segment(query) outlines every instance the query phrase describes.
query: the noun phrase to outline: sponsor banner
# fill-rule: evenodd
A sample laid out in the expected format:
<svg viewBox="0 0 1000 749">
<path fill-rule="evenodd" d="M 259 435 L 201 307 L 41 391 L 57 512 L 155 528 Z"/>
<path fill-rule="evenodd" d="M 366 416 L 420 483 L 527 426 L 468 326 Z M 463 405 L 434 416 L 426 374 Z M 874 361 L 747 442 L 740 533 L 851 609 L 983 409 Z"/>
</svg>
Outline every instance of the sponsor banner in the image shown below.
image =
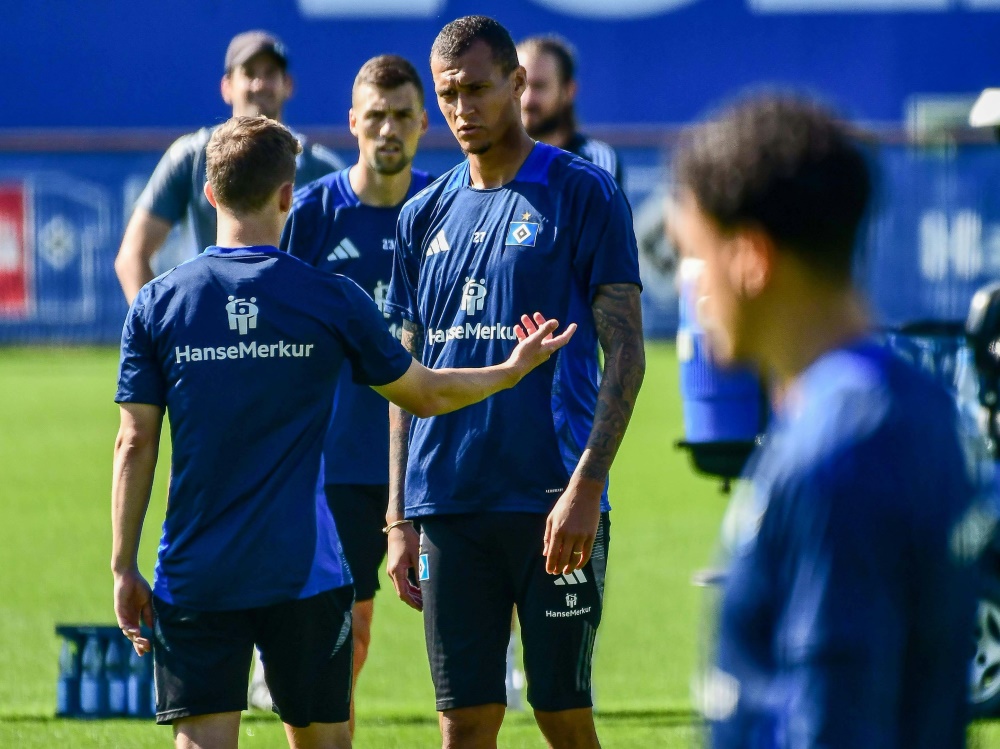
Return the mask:
<svg viewBox="0 0 1000 749">
<path fill-rule="evenodd" d="M 24 318 L 29 315 L 31 307 L 30 287 L 31 283 L 30 251 L 27 242 L 27 200 L 26 191 L 22 183 L 0 183 L 0 318 Z"/>
</svg>

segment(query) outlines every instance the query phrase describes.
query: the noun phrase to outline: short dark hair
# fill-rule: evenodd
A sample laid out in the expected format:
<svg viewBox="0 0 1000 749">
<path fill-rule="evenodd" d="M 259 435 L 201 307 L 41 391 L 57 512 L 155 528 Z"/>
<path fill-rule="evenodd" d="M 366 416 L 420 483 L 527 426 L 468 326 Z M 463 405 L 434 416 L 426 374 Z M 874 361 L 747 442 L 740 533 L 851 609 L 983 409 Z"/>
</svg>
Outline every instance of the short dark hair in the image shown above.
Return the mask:
<svg viewBox="0 0 1000 749">
<path fill-rule="evenodd" d="M 499 65 L 504 75 L 511 73 L 519 66 L 516 47 L 510 34 L 502 25 L 493 18 L 477 15 L 472 15 L 457 19 L 447 24 L 439 33 L 433 43 L 430 56 L 432 61 L 436 58 L 448 62 L 454 61 L 469 50 L 475 42 L 482 41 L 490 47 L 494 63 Z"/>
<path fill-rule="evenodd" d="M 422 81 L 415 67 L 406 59 L 397 55 L 381 55 L 369 59 L 360 69 L 355 79 L 352 90 L 356 90 L 360 85 L 370 85 L 381 89 L 392 90 L 409 83 L 415 86 L 422 104 L 424 100 L 424 90 Z"/>
<path fill-rule="evenodd" d="M 560 82 L 564 85 L 576 79 L 576 57 L 573 45 L 564 37 L 554 34 L 527 37 L 517 44 L 517 49 L 538 54 L 548 54 L 554 57 L 558 67 Z"/>
<path fill-rule="evenodd" d="M 850 279 L 858 230 L 864 217 L 872 190 L 872 176 L 860 144 L 830 110 L 804 97 L 786 94 L 767 94 L 736 103 L 715 118 L 686 132 L 673 162 L 677 187 L 691 191 L 700 208 L 725 230 L 758 224 L 782 247 L 795 252 L 813 268 L 842 283 Z"/>
<path fill-rule="evenodd" d="M 245 116 L 232 117 L 213 132 L 206 149 L 206 166 L 207 178 L 217 202 L 236 213 L 251 213 L 260 210 L 274 194 L 282 184 L 295 181 L 296 157 L 302 150 L 300 143 L 285 125 L 261 115 L 251 117 Z"/>
</svg>

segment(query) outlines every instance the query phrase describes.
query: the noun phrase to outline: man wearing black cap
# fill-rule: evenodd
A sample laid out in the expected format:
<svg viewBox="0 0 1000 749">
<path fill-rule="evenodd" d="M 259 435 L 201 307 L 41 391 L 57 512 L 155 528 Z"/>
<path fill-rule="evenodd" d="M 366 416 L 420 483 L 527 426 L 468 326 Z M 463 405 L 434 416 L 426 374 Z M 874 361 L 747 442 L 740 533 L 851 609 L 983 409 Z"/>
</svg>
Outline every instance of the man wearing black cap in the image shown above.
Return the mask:
<svg viewBox="0 0 1000 749">
<path fill-rule="evenodd" d="M 132 302 L 141 287 L 155 276 L 150 261 L 163 245 L 173 226 L 186 217 L 193 234 L 191 256 L 216 242 L 216 212 L 204 196 L 205 172 L 205 149 L 214 128 L 206 127 L 178 139 L 161 159 L 147 185 L 137 201 L 115 262 L 115 269 L 128 302 Z M 221 96 L 235 116 L 262 115 L 281 122 L 283 106 L 293 93 L 293 81 L 288 72 L 288 53 L 283 43 L 273 34 L 263 31 L 248 31 L 237 35 L 230 41 L 225 58 L 225 71 L 221 81 Z M 317 144 L 308 144 L 302 136 L 296 134 L 304 148 L 297 161 L 296 185 L 302 185 L 346 166 L 333 152 Z"/>
</svg>

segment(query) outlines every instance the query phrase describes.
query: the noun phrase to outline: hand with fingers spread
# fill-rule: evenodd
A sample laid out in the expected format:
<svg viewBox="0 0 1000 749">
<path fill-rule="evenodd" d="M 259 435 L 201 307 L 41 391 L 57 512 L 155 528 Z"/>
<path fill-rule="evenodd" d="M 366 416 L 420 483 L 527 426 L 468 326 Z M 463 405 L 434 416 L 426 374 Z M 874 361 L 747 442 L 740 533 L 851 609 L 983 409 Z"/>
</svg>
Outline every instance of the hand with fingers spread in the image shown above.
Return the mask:
<svg viewBox="0 0 1000 749">
<path fill-rule="evenodd" d="M 135 650 L 140 656 L 152 651 L 152 646 L 149 640 L 141 635 L 141 624 L 145 624 L 149 629 L 153 627 L 152 592 L 147 582 L 137 570 L 115 575 L 114 594 L 115 598 L 115 612 L 118 624 L 124 634 L 131 642 Z"/>
<path fill-rule="evenodd" d="M 418 611 L 422 610 L 422 592 L 419 584 L 415 584 L 411 576 L 419 570 L 419 535 L 411 523 L 403 523 L 392 528 L 388 533 L 387 572 L 401 601 Z"/>
<path fill-rule="evenodd" d="M 538 311 L 531 316 L 522 314 L 520 324 L 514 326 L 515 334 L 519 342 L 508 359 L 509 363 L 519 372 L 521 377 L 549 359 L 552 355 L 568 343 L 577 329 L 576 323 L 572 323 L 558 336 L 552 335 L 559 325 L 557 320 L 548 320 Z"/>
<path fill-rule="evenodd" d="M 546 558 L 546 572 L 554 575 L 567 574 L 584 567 L 589 561 L 599 525 L 604 482 L 581 478 L 573 475 L 569 485 L 557 501 L 547 518 L 545 531 L 543 553 Z"/>
</svg>

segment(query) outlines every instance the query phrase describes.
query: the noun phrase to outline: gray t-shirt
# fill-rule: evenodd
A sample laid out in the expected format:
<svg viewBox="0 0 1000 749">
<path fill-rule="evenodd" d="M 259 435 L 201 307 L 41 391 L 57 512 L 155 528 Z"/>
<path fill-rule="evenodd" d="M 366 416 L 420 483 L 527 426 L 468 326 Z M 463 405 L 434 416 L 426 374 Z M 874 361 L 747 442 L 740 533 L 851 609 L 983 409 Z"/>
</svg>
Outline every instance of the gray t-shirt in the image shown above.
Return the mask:
<svg viewBox="0 0 1000 749">
<path fill-rule="evenodd" d="M 215 244 L 217 231 L 216 212 L 204 195 L 204 185 L 206 181 L 206 146 L 215 128 L 207 127 L 181 137 L 172 144 L 161 159 L 136 203 L 136 207 L 140 207 L 172 224 L 176 224 L 186 217 L 193 233 L 194 245 L 190 256 L 195 256 L 208 246 Z M 344 168 L 345 164 L 335 153 L 321 145 L 307 143 L 303 135 L 296 134 L 304 150 L 297 158 L 296 187 L 306 184 L 327 174 Z"/>
</svg>

